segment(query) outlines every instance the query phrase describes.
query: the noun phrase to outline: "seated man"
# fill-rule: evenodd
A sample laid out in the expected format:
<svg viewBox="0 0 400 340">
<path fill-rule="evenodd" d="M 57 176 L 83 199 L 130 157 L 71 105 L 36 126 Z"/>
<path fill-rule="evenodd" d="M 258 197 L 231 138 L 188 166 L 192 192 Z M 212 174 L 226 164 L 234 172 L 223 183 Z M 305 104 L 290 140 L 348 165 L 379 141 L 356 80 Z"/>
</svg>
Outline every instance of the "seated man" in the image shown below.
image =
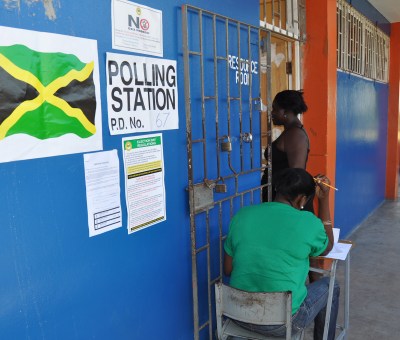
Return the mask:
<svg viewBox="0 0 400 340">
<path fill-rule="evenodd" d="M 333 247 L 333 235 L 329 209 L 329 187 L 322 183 L 330 183 L 326 176 L 320 175 L 314 178 L 303 169 L 289 168 L 280 172 L 275 181 L 276 196 L 274 201 L 251 206 L 244 207 L 233 217 L 225 244 L 224 273 L 231 276 L 230 285 L 241 290 L 257 292 L 292 291 L 292 329 L 293 334 L 308 326 L 315 319 L 314 339 L 322 339 L 323 335 L 329 283 L 329 278 L 325 277 L 306 286 L 306 280 L 309 270 L 309 256 L 326 255 Z M 264 326 L 240 323 L 241 326 L 268 336 L 285 337 L 285 326 Z M 339 286 L 335 283 L 329 330 L 328 339 L 334 339 L 338 309 Z M 315 194 L 319 201 L 318 218 L 310 212 L 302 210 L 308 199 Z"/>
</svg>

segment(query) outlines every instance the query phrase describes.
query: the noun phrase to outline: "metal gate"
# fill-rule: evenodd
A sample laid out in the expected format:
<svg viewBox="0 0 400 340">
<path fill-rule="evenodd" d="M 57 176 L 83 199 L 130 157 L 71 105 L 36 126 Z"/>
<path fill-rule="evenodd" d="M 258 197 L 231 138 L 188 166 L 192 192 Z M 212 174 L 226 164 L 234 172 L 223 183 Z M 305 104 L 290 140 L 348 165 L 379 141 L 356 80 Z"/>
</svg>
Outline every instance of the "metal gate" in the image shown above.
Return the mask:
<svg viewBox="0 0 400 340">
<path fill-rule="evenodd" d="M 271 118 L 266 107 L 270 105 L 270 31 L 185 4 L 182 9 L 186 119 L 190 217 L 194 327 L 195 339 L 212 339 L 215 328 L 214 283 L 223 279 L 223 243 L 228 230 L 231 217 L 240 207 L 261 202 L 262 187 L 260 183 L 261 174 L 264 169 L 262 144 L 267 145 L 269 181 L 266 186 L 270 198 L 271 190 L 270 152 L 271 138 Z M 265 132 L 261 132 L 262 124 L 266 125 Z M 264 94 L 260 92 L 263 83 Z"/>
</svg>

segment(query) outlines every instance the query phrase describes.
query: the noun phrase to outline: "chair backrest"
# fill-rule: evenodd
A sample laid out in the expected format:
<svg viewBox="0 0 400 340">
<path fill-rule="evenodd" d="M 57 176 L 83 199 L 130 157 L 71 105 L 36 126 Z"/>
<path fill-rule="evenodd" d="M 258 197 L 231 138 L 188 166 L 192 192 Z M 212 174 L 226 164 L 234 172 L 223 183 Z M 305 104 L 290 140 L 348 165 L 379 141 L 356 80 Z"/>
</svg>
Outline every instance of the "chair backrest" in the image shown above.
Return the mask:
<svg viewBox="0 0 400 340">
<path fill-rule="evenodd" d="M 247 323 L 262 325 L 279 325 L 286 324 L 288 335 L 290 339 L 291 333 L 292 297 L 291 292 L 283 292 L 259 293 L 243 291 L 226 285 L 219 281 L 215 286 L 216 308 L 217 326 L 218 330 L 222 328 L 222 316 L 224 315 L 232 319 L 238 320 Z"/>
</svg>

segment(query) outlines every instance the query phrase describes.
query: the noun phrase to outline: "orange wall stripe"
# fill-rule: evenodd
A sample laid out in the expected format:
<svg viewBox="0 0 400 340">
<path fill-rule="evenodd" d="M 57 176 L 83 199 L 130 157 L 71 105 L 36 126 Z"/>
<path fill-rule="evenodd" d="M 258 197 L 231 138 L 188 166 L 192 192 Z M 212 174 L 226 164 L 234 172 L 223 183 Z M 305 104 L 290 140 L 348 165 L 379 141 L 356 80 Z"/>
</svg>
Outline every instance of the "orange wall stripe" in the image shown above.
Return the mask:
<svg viewBox="0 0 400 340">
<path fill-rule="evenodd" d="M 311 174 L 324 173 L 329 177 L 335 187 L 336 153 L 336 110 L 337 78 L 336 49 L 337 44 L 336 15 L 336 0 L 306 0 L 306 22 L 307 38 L 304 51 L 304 94 L 309 109 L 304 115 L 304 124 L 309 134 L 311 147 L 309 161 L 307 169 Z M 332 219 L 334 215 L 334 191 L 332 190 L 330 205 Z"/>
<path fill-rule="evenodd" d="M 399 152 L 400 148 L 399 139 L 399 102 L 400 80 L 400 23 L 391 24 L 390 49 L 389 94 L 388 113 L 388 129 L 387 152 L 386 175 L 386 199 L 397 199 L 398 195 L 398 182 L 399 160 Z"/>
</svg>

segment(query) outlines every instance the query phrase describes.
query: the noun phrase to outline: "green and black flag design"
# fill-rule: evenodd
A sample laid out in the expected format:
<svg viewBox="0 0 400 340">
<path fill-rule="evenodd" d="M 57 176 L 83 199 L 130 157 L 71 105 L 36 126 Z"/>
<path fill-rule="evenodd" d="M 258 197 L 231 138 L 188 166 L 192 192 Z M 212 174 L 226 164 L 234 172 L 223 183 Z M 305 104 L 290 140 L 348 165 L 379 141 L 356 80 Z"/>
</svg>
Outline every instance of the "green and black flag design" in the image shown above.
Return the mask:
<svg viewBox="0 0 400 340">
<path fill-rule="evenodd" d="M 40 139 L 54 138 L 66 134 L 71 133 L 83 138 L 91 137 L 96 131 L 95 122 L 96 103 L 95 88 L 93 80 L 93 74 L 94 62 L 84 64 L 75 55 L 60 53 L 45 53 L 34 51 L 23 45 L 14 45 L 10 46 L 0 46 L 0 140 L 14 134 L 27 134 Z"/>
</svg>

